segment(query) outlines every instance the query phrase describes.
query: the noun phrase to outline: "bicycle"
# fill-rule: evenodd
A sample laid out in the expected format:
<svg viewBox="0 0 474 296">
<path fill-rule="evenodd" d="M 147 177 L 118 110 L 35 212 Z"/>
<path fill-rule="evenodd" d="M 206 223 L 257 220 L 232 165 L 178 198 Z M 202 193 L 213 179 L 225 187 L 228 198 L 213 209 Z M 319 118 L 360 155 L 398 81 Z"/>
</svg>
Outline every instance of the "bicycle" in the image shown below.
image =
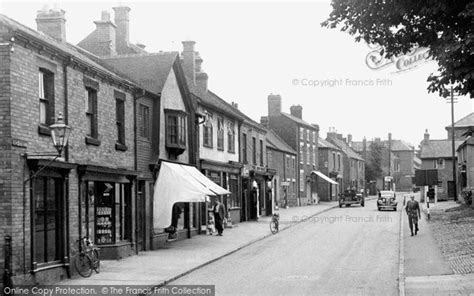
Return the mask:
<svg viewBox="0 0 474 296">
<path fill-rule="evenodd" d="M 80 252 L 76 255 L 74 264 L 77 272 L 83 277 L 90 277 L 93 270 L 97 273 L 101 272 L 100 271 L 100 264 L 99 249 L 95 247 L 92 242 L 89 238 L 85 236 L 85 237 L 81 238 L 76 241 L 80 243 Z"/>
<path fill-rule="evenodd" d="M 274 213 L 272 216 L 270 223 L 270 229 L 272 233 L 272 234 L 276 234 L 279 230 L 279 217 L 280 219 L 279 213 Z"/>
</svg>

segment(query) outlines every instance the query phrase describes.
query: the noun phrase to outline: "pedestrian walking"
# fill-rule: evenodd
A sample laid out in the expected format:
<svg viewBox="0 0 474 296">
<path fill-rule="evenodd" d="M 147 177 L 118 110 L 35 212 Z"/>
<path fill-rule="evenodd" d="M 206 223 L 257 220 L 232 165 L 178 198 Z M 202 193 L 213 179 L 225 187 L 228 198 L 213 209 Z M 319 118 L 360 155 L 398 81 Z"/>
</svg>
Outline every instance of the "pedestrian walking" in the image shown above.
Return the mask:
<svg viewBox="0 0 474 296">
<path fill-rule="evenodd" d="M 215 228 L 216 228 L 218 232 L 217 236 L 222 236 L 223 230 L 223 221 L 225 217 L 225 211 L 224 206 L 216 197 L 213 209 L 214 217 Z"/>
<path fill-rule="evenodd" d="M 409 225 L 411 233 L 411 237 L 415 235 L 419 232 L 418 221 L 421 217 L 420 209 L 419 204 L 414 198 L 414 195 L 410 195 L 411 200 L 408 201 L 405 208 L 408 216 Z"/>
</svg>

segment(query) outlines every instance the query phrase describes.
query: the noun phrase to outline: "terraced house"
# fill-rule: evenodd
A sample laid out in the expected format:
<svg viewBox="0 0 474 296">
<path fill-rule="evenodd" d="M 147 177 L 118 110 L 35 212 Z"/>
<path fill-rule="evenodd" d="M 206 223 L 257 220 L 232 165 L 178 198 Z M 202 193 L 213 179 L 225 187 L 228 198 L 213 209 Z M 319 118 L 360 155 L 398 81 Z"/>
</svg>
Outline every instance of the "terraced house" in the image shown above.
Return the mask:
<svg viewBox="0 0 474 296">
<path fill-rule="evenodd" d="M 0 61 L 2 70 L 0 82 L 1 126 L 1 143 L 0 158 L 2 159 L 0 193 L 2 197 L 0 235 L 10 237 L 7 258 L 5 248 L 1 247 L 0 264 L 8 263 L 6 279 L 19 283 L 39 283 L 43 284 L 55 282 L 73 273 L 70 262 L 78 250 L 78 237 L 87 236 L 100 246 L 103 258 L 120 258 L 135 254 L 137 238 L 135 231 L 137 218 L 135 211 L 137 180 L 134 133 L 134 109 L 137 96 L 153 99 L 156 95 L 99 63 L 94 55 L 68 43 L 66 39 L 64 11 L 45 10 L 37 12 L 37 31 L 28 28 L 5 16 L 0 15 Z M 50 127 L 61 115 L 63 122 L 71 127 L 68 145 L 59 156 L 51 141 L 52 133 Z"/>
</svg>

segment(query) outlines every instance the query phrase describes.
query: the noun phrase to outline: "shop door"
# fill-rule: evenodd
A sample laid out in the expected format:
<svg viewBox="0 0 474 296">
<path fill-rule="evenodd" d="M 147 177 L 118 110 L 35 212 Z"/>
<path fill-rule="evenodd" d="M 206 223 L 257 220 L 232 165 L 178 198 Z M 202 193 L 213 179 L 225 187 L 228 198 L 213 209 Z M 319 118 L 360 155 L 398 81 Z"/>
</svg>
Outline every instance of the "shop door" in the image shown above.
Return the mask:
<svg viewBox="0 0 474 296">
<path fill-rule="evenodd" d="M 146 197 L 146 181 L 139 181 L 138 185 L 137 206 L 137 245 L 138 251 L 145 251 L 145 207 L 147 198 Z"/>
</svg>

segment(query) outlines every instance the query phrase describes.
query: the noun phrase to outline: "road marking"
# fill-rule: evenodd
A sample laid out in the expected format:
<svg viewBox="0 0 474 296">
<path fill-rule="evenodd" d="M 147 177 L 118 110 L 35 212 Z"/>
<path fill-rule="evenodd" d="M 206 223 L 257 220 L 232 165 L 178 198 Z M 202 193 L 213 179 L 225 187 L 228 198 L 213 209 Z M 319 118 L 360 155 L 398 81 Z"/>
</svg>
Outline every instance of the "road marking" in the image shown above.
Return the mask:
<svg viewBox="0 0 474 296">
<path fill-rule="evenodd" d="M 404 267 L 404 243 L 403 228 L 404 230 L 403 223 L 403 216 L 404 208 L 403 206 L 400 212 L 400 237 L 399 241 L 400 245 L 399 252 L 399 277 L 398 275 L 399 281 L 399 295 L 401 296 L 405 296 L 405 288 Z"/>
</svg>

